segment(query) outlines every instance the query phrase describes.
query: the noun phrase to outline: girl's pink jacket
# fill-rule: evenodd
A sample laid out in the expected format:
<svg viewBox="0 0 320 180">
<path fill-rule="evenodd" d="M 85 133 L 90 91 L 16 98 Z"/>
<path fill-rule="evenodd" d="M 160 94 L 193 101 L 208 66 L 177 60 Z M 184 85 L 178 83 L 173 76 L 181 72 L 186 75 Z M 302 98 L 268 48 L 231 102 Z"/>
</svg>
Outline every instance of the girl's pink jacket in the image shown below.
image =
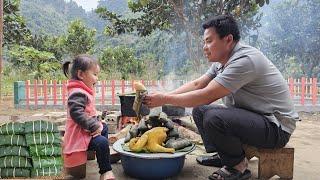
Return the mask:
<svg viewBox="0 0 320 180">
<path fill-rule="evenodd" d="M 88 146 L 92 137 L 89 131 L 81 127 L 71 118 L 70 113 L 69 107 L 68 106 L 66 126 L 64 136 L 63 149 L 64 163 L 65 167 L 74 167 L 86 163 L 87 157 L 87 152 Z M 94 91 L 85 85 L 82 81 L 74 80 L 70 80 L 67 86 L 68 92 L 68 96 L 79 91 L 87 96 L 89 101 L 85 108 L 85 112 L 89 116 L 96 116 L 95 102 L 94 97 Z"/>
</svg>

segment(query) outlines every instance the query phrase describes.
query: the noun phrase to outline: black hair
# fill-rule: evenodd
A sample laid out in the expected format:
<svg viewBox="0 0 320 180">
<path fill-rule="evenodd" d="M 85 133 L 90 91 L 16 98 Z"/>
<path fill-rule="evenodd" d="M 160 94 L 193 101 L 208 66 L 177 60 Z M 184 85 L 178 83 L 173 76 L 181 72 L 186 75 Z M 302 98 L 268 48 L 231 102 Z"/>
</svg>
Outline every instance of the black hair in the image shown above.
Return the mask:
<svg viewBox="0 0 320 180">
<path fill-rule="evenodd" d="M 94 58 L 89 55 L 85 54 L 82 54 L 77 56 L 71 61 L 65 61 L 63 64 L 63 71 L 65 76 L 69 78 L 69 75 L 71 75 L 71 79 L 79 80 L 78 76 L 77 74 L 78 70 L 85 71 L 93 67 L 93 65 L 98 65 L 98 61 Z M 71 68 L 70 66 L 71 64 Z"/>
<path fill-rule="evenodd" d="M 219 37 L 222 38 L 230 34 L 233 35 L 233 40 L 235 41 L 239 41 L 240 39 L 240 33 L 236 20 L 230 15 L 220 15 L 212 18 L 205 22 L 202 26 L 204 30 L 210 28 L 214 28 Z"/>
</svg>

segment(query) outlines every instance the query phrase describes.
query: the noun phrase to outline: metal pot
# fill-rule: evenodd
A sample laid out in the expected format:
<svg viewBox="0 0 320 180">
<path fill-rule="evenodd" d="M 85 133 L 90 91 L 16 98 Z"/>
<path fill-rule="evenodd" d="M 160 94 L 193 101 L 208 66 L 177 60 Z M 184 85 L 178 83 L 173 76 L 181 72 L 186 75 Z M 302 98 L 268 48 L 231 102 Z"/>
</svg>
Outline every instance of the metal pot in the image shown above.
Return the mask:
<svg viewBox="0 0 320 180">
<path fill-rule="evenodd" d="M 135 93 L 133 94 L 126 94 L 118 95 L 120 99 L 121 109 L 121 114 L 122 116 L 135 117 L 137 116 L 135 112 L 132 107 L 133 107 L 134 102 L 135 98 Z M 150 113 L 150 109 L 146 106 L 143 104 L 142 103 L 140 111 L 142 116 L 148 115 Z"/>
<path fill-rule="evenodd" d="M 185 107 L 176 106 L 170 105 L 163 105 L 162 108 L 162 112 L 166 113 L 169 116 L 185 116 Z"/>
</svg>

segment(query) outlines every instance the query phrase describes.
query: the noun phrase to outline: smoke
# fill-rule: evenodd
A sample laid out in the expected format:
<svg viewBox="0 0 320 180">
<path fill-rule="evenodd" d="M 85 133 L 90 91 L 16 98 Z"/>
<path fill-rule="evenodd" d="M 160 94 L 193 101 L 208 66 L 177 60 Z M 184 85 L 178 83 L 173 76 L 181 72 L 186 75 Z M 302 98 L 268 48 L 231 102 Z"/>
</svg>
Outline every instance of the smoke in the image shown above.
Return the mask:
<svg viewBox="0 0 320 180">
<path fill-rule="evenodd" d="M 264 15 L 261 21 L 262 26 L 259 30 L 258 35 L 257 45 L 280 70 L 286 77 L 299 77 L 303 76 L 314 77 L 320 76 L 319 59 L 319 53 L 318 53 L 320 46 L 319 42 L 320 40 L 320 29 L 319 22 L 320 14 L 318 13 L 320 6 L 320 1 L 316 0 L 307 0 L 303 1 L 295 0 L 274 0 L 276 1 L 271 1 L 269 6 L 265 6 L 261 8 L 261 11 Z"/>
</svg>

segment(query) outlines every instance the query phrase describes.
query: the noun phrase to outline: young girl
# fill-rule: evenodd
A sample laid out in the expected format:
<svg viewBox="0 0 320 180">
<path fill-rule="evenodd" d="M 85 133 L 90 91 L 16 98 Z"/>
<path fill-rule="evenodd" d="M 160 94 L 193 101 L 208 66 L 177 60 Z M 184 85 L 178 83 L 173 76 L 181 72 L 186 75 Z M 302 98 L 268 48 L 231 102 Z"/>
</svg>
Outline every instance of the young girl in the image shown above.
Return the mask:
<svg viewBox="0 0 320 180">
<path fill-rule="evenodd" d="M 94 150 L 96 153 L 97 161 L 99 166 L 100 180 L 110 180 L 115 178 L 112 172 L 110 161 L 110 153 L 108 141 L 108 132 L 106 124 L 102 123 L 99 120 L 96 114 L 96 110 L 94 104 L 94 86 L 98 79 L 97 76 L 100 70 L 97 60 L 87 55 L 79 55 L 71 62 L 65 62 L 63 65 L 64 74 L 68 77 L 70 73 L 70 79 L 67 87 L 68 89 L 68 108 L 66 126 L 63 148 L 64 164 L 68 173 L 76 178 L 85 178 L 87 155 L 86 150 Z"/>
</svg>

